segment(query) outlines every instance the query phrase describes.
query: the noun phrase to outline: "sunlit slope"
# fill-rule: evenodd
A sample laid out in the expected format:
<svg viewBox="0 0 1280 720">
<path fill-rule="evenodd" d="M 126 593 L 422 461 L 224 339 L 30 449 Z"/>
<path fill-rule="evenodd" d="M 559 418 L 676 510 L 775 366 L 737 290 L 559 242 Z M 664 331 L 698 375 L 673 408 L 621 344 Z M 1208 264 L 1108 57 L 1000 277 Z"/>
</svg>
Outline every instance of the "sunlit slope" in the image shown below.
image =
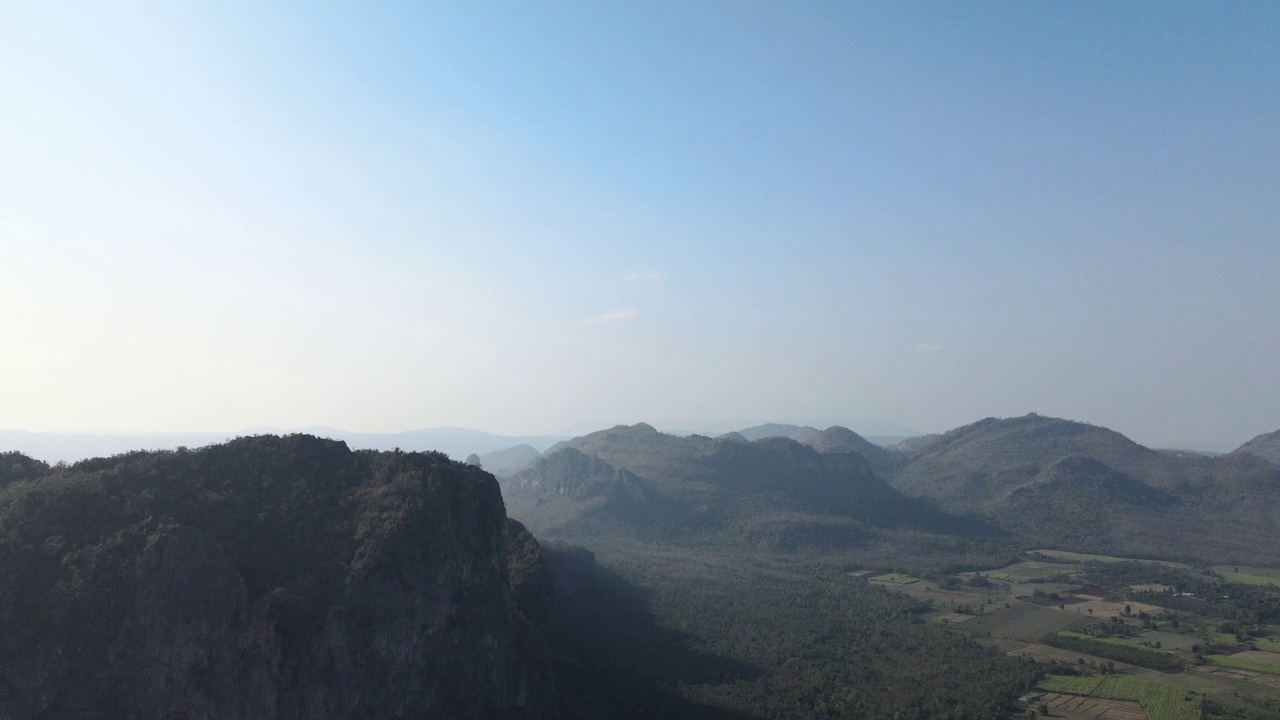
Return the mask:
<svg viewBox="0 0 1280 720">
<path fill-rule="evenodd" d="M 793 440 L 775 437 L 744 443 L 740 437 L 712 438 L 697 436 L 681 437 L 661 433 L 646 424 L 615 427 L 558 444 L 530 467 L 503 484 L 509 511 L 539 533 L 572 537 L 602 524 L 669 536 L 692 533 L 722 533 L 778 545 L 839 545 L 859 542 L 865 528 L 907 528 L 931 532 L 976 532 L 980 529 L 901 494 L 878 477 L 865 457 L 855 452 L 824 453 Z"/>
<path fill-rule="evenodd" d="M 1280 429 L 1274 432 L 1260 435 L 1245 443 L 1230 454 L 1248 454 L 1256 456 L 1280 465 Z"/>
<path fill-rule="evenodd" d="M 1280 468 L 1248 453 L 1213 458 L 1157 452 L 1103 427 L 1034 415 L 1008 419 L 987 419 L 953 430 L 907 452 L 907 465 L 891 479 L 903 493 L 937 502 L 946 511 L 977 514 L 1025 541 L 1045 543 L 1068 549 L 1239 561 L 1273 560 L 1280 542 Z"/>
</svg>

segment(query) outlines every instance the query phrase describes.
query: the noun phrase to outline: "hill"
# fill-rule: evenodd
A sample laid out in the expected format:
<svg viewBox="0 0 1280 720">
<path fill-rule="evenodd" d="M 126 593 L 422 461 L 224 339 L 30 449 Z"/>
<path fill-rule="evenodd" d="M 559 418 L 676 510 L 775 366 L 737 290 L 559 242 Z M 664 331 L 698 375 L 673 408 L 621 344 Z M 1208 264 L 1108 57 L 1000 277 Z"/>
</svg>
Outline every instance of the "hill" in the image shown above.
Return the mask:
<svg viewBox="0 0 1280 720">
<path fill-rule="evenodd" d="M 804 443 L 817 436 L 820 432 L 817 428 L 789 424 L 768 423 L 743 429 L 737 432 L 749 441 L 753 441 L 773 437 L 784 437 Z"/>
<path fill-rule="evenodd" d="M 1022 417 L 1004 419 L 988 418 L 951 431 L 903 451 L 908 461 L 906 467 L 893 478 L 894 485 L 910 495 L 929 497 L 945 508 L 960 512 L 978 511 L 1000 501 L 1013 491 L 1029 484 L 1040 473 L 1069 455 L 1090 457 L 1131 476 L 1159 486 L 1176 482 L 1181 476 L 1179 459 L 1148 449 L 1109 429 L 1077 422 L 1030 414 Z"/>
<path fill-rule="evenodd" d="M 1276 464 L 1280 464 L 1280 429 L 1274 432 L 1260 435 L 1245 443 L 1230 454 L 1248 454 L 1257 456 Z"/>
<path fill-rule="evenodd" d="M 1175 557 L 1237 562 L 1272 562 L 1280 560 L 1280 541 L 1275 520 L 1280 519 L 1280 468 L 1248 453 L 1217 457 L 1150 450 L 1107 428 L 1032 414 L 1008 419 L 989 418 L 949 432 L 903 451 L 908 464 L 890 481 L 906 494 L 931 500 L 950 512 L 977 514 L 1029 544 L 1039 542 L 1066 549 L 1157 557 Z"/>
<path fill-rule="evenodd" d="M 647 424 L 612 428 L 558 444 L 528 469 L 502 484 L 511 515 L 528 523 L 537 535 L 580 541 L 603 532 L 602 525 L 614 532 L 658 534 L 663 537 L 701 535 L 777 549 L 805 547 L 850 547 L 864 543 L 871 528 L 910 528 L 927 532 L 974 531 L 974 527 L 918 501 L 908 499 L 877 477 L 865 457 L 855 452 L 825 454 L 788 438 L 774 437 L 748 442 L 733 436 L 716 439 L 696 435 L 684 437 L 660 433 Z"/>
<path fill-rule="evenodd" d="M 195 451 L 141 452 L 89 461 L 10 483 L 0 494 L 0 622 L 0 719 L 36 718 L 287 717 L 333 718 L 422 716 L 542 718 L 558 714 L 551 668 L 514 596 L 506 558 L 508 539 L 520 536 L 509 524 L 493 477 L 437 454 L 351 452 L 344 443 L 299 435 L 244 438 Z"/>
<path fill-rule="evenodd" d="M 527 467 L 540 455 L 539 451 L 531 445 L 522 444 L 516 446 L 480 455 L 478 459 L 482 468 L 496 476 L 505 477 L 513 475 Z"/>
<path fill-rule="evenodd" d="M 851 430 L 841 426 L 832 426 L 803 442 L 823 454 L 850 452 L 856 452 L 866 457 L 876 472 L 883 477 L 894 474 L 903 464 L 901 455 L 869 441 Z"/>
</svg>

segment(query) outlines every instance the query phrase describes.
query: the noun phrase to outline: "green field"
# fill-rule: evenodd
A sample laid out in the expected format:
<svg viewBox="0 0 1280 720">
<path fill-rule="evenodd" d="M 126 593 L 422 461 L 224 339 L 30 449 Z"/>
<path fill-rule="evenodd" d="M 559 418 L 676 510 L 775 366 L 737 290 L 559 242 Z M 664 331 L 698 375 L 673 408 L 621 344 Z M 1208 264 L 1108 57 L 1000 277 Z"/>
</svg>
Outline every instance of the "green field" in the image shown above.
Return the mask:
<svg viewBox="0 0 1280 720">
<path fill-rule="evenodd" d="M 899 584 L 909 584 L 919 582 L 921 579 L 899 573 L 889 573 L 880 576 L 872 577 L 871 580 L 876 581 L 887 582 Z"/>
<path fill-rule="evenodd" d="M 1027 553 L 1032 554 L 1037 554 L 1066 561 L 1083 562 L 1091 561 L 1108 563 L 1139 562 L 1153 563 L 1171 567 L 1184 568 L 1188 567 L 1185 563 L 1162 560 L 1139 558 L 1131 558 L 1056 550 L 1034 550 Z"/>
<path fill-rule="evenodd" d="M 1203 696 L 1197 693 L 1128 677 L 1111 676 L 1104 680 L 1091 695 L 1095 697 L 1122 700 L 1135 700 L 1139 702 L 1151 720 L 1198 720 L 1202 714 Z"/>
<path fill-rule="evenodd" d="M 1105 677 L 1101 676 L 1079 677 L 1048 675 L 1037 686 L 1044 691 L 1116 700 L 1139 701 L 1150 720 L 1199 720 L 1202 715 L 1203 696 L 1198 693 L 1134 678 L 1115 676 Z"/>
<path fill-rule="evenodd" d="M 1280 657 L 1274 663 L 1235 655 L 1210 655 L 1206 657 L 1216 665 L 1237 669 L 1280 675 Z"/>
<path fill-rule="evenodd" d="M 1251 642 L 1260 650 L 1275 653 L 1280 653 L 1280 641 L 1273 638 L 1266 638 L 1262 639 L 1256 639 Z"/>
<path fill-rule="evenodd" d="M 1137 638 L 1127 638 L 1109 637 L 1105 638 L 1092 636 L 1087 634 L 1071 631 L 1063 631 L 1058 634 L 1065 636 L 1124 646 L 1135 646 L 1142 647 Z"/>
<path fill-rule="evenodd" d="M 1103 676 L 1087 676 L 1083 677 L 1071 676 L 1048 675 L 1037 685 L 1040 689 L 1050 692 L 1087 696 L 1091 695 L 1104 680 Z"/>
<path fill-rule="evenodd" d="M 1054 550 L 1037 550 L 1028 552 L 1032 553 L 1065 560 L 1082 561 L 1115 562 L 1127 562 L 1132 559 L 1126 558 L 1093 554 Z"/>
<path fill-rule="evenodd" d="M 1227 582 L 1252 585 L 1267 585 L 1280 587 L 1280 579 L 1266 576 L 1239 572 L 1219 567 L 1216 570 Z"/>
<path fill-rule="evenodd" d="M 1072 632 L 1061 632 L 1047 635 L 1040 639 L 1043 644 L 1118 662 L 1126 663 L 1164 672 L 1176 672 L 1183 669 L 1183 661 L 1168 653 L 1117 639 L 1102 639 Z"/>
</svg>

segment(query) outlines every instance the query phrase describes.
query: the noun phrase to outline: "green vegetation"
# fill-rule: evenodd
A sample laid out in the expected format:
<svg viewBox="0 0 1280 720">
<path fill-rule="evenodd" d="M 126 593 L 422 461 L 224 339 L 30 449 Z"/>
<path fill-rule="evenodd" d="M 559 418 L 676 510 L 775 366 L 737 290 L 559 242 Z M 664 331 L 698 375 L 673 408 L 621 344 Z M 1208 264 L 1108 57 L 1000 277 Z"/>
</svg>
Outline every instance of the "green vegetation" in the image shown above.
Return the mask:
<svg viewBox="0 0 1280 720">
<path fill-rule="evenodd" d="M 919 582 L 919 578 L 914 577 L 900 573 L 895 572 L 877 576 L 871 578 L 871 580 L 899 584 L 909 584 Z"/>
<path fill-rule="evenodd" d="M 1280 578 L 1277 578 L 1241 572 L 1218 567 L 1217 571 L 1227 582 L 1251 585 L 1264 585 L 1280 587 Z"/>
<path fill-rule="evenodd" d="M 1080 562 L 1087 562 L 1085 561 L 1116 563 L 1121 562 L 1132 562 L 1133 558 L 1127 558 L 1105 555 L 1054 550 L 1037 550 L 1032 553 L 1058 559 Z"/>
<path fill-rule="evenodd" d="M 343 443 L 294 434 L 244 438 L 194 451 L 142 452 L 80 462 L 0 490 L 0 718 L 34 718 L 182 716 L 315 717 L 306 707 L 326 708 L 325 716 L 387 717 L 435 712 L 444 716 L 509 716 L 522 700 L 504 676 L 527 676 L 530 707 L 555 708 L 551 668 L 536 630 L 514 605 L 504 552 L 505 513 L 497 485 L 489 475 L 436 453 L 352 451 Z M 447 633 L 439 630 L 435 617 L 454 617 Z M 341 648 L 328 641 L 327 631 L 343 638 Z M 157 699 L 160 682 L 173 701 Z M 253 699 L 271 697 L 269 712 Z M 178 700 L 199 695 L 199 706 Z"/>
<path fill-rule="evenodd" d="M 1259 650 L 1275 653 L 1280 653 L 1280 641 L 1273 638 L 1264 638 L 1260 639 L 1256 639 L 1251 641 Z"/>
<path fill-rule="evenodd" d="M 1106 699 L 1135 701 L 1140 703 L 1150 720 L 1197 720 L 1202 716 L 1203 696 L 1197 693 L 1129 677 L 1114 676 L 1074 676 L 1048 675 L 1037 686 L 1044 691 Z"/>
<path fill-rule="evenodd" d="M 1280 675 L 1280 659 L 1274 662 L 1270 662 L 1250 657 L 1243 657 L 1239 655 L 1210 655 L 1206 658 L 1216 665 L 1243 670 Z"/>
<path fill-rule="evenodd" d="M 1139 702 L 1151 720 L 1196 720 L 1202 716 L 1203 696 L 1193 692 L 1133 678 L 1117 676 L 1112 676 L 1105 679 L 1091 695 L 1095 697 L 1120 700 L 1134 700 Z"/>
<path fill-rule="evenodd" d="M 1037 684 L 1040 689 L 1050 692 L 1088 696 L 1106 679 L 1102 676 L 1079 676 L 1047 675 Z"/>
<path fill-rule="evenodd" d="M 1112 642 L 1075 633 L 1054 633 L 1046 636 L 1040 641 L 1044 644 L 1118 662 L 1122 662 L 1165 672 L 1176 672 L 1183 669 L 1183 663 L 1176 657 L 1164 652 L 1143 647 Z"/>
<path fill-rule="evenodd" d="M 1061 631 L 1059 635 L 1072 638 L 1076 638 L 1127 647 L 1132 647 L 1138 644 L 1137 638 L 1119 637 L 1098 637 L 1082 633 L 1071 631 Z"/>
<path fill-rule="evenodd" d="M 1009 702 L 1033 686 L 1041 672 L 1034 663 L 1012 657 L 920 619 L 922 605 L 907 595 L 850 577 L 841 567 L 794 559 L 762 558 L 751 564 L 730 556 L 684 555 L 663 551 L 644 553 L 633 550 L 602 572 L 599 582 L 574 593 L 565 609 L 567 639 L 558 646 L 561 691 L 585 699 L 586 711 L 572 717 L 774 719 L 945 718 L 983 720 L 1004 715 Z"/>
</svg>

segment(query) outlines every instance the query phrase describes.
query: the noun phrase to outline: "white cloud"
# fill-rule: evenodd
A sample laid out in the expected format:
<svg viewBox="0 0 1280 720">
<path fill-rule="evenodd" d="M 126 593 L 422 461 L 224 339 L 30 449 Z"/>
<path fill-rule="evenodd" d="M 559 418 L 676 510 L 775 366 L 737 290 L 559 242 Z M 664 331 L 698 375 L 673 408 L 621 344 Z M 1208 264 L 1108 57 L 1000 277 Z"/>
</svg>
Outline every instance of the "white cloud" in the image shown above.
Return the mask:
<svg viewBox="0 0 1280 720">
<path fill-rule="evenodd" d="M 623 278 L 625 282 L 663 282 L 667 277 L 666 272 L 628 272 Z"/>
<path fill-rule="evenodd" d="M 921 353 L 931 353 L 941 351 L 944 347 L 939 344 L 925 343 L 921 343 L 916 346 L 916 352 Z"/>
<path fill-rule="evenodd" d="M 640 316 L 637 309 L 622 309 L 605 312 L 588 319 L 587 322 L 598 324 L 604 324 L 622 322 L 632 320 Z"/>
</svg>

